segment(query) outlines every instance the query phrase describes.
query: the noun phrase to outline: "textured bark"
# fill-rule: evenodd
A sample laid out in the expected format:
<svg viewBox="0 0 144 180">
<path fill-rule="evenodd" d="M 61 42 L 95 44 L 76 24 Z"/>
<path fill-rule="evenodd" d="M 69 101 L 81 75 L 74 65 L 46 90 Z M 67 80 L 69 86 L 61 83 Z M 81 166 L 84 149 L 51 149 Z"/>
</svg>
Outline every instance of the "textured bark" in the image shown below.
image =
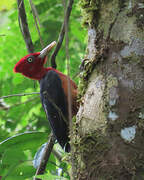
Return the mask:
<svg viewBox="0 0 144 180">
<path fill-rule="evenodd" d="M 84 24 L 88 26 L 88 43 L 84 69 L 81 79 L 80 87 L 81 101 L 81 105 L 74 124 L 74 136 L 71 138 L 75 147 L 75 159 L 76 173 L 74 179 L 83 180 L 107 180 L 112 179 L 129 180 L 134 179 L 139 180 L 144 179 L 144 97 L 143 92 L 144 94 L 144 1 L 140 0 L 132 0 L 128 1 L 120 0 L 81 0 L 80 2 L 83 9 Z"/>
</svg>

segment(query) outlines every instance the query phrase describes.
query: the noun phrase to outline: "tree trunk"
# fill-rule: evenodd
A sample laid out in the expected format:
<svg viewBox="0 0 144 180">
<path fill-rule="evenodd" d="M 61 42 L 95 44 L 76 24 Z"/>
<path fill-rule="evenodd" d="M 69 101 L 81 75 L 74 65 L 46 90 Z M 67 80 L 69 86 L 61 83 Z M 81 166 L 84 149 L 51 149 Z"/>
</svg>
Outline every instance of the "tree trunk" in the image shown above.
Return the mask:
<svg viewBox="0 0 144 180">
<path fill-rule="evenodd" d="M 83 10 L 83 19 L 84 23 L 88 28 L 88 41 L 87 52 L 83 67 L 79 89 L 81 97 L 80 100 L 80 108 L 73 126 L 73 136 L 71 140 L 74 145 L 73 160 L 74 173 L 73 179 L 82 180 L 107 180 L 111 179 L 118 180 L 139 180 L 144 179 L 144 94 L 144 13 L 144 0 L 138 0 L 80 0 L 80 4 Z"/>
</svg>

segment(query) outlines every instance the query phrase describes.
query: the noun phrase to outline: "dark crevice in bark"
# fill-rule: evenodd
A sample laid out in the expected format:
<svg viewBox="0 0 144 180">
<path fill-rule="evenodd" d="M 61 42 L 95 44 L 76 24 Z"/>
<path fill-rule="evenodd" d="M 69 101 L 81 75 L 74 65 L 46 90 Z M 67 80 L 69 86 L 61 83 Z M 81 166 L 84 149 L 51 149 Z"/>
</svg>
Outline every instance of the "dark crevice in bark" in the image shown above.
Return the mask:
<svg viewBox="0 0 144 180">
<path fill-rule="evenodd" d="M 113 21 L 110 25 L 108 32 L 108 34 L 106 40 L 107 41 L 111 40 L 110 39 L 111 32 L 113 27 L 115 24 L 117 20 L 119 15 L 125 7 L 125 2 L 127 1 L 123 0 L 119 0 L 119 10 L 115 17 Z"/>
<path fill-rule="evenodd" d="M 108 32 L 108 34 L 106 40 L 107 41 L 111 40 L 110 39 L 111 32 L 114 25 L 115 24 L 121 10 L 117 13 L 117 14 L 114 20 L 110 25 Z"/>
</svg>

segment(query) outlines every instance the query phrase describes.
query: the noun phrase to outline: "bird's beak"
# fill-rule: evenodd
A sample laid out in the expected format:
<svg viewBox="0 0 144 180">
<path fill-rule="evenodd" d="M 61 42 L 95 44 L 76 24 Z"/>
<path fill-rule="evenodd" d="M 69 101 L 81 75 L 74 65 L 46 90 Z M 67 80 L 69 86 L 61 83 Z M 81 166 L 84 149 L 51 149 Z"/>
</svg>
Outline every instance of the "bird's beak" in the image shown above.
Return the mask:
<svg viewBox="0 0 144 180">
<path fill-rule="evenodd" d="M 56 41 L 54 41 L 47 46 L 41 51 L 39 56 L 38 57 L 43 59 L 49 52 L 56 44 Z"/>
</svg>

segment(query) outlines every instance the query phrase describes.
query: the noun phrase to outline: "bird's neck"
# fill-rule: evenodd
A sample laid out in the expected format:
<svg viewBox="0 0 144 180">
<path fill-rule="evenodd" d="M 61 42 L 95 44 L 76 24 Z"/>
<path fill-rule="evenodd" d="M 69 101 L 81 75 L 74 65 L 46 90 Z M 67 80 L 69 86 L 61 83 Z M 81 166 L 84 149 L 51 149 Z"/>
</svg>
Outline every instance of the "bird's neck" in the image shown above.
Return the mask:
<svg viewBox="0 0 144 180">
<path fill-rule="evenodd" d="M 51 67 L 46 68 L 45 67 L 38 69 L 38 68 L 34 71 L 36 72 L 31 73 L 31 74 L 26 72 L 22 74 L 25 76 L 34 80 L 40 80 L 45 76 L 48 71 L 52 70 L 56 72 L 61 76 L 66 76 L 64 74 L 57 70 Z"/>
<path fill-rule="evenodd" d="M 25 71 L 27 72 L 22 72 L 23 75 L 31 79 L 36 80 L 41 80 L 46 74 L 49 70 L 50 69 L 44 68 L 35 68 L 35 70 L 34 68 L 32 72 L 29 72 Z"/>
<path fill-rule="evenodd" d="M 52 70 L 59 74 L 61 76 L 65 76 L 63 73 L 51 67 L 47 67 L 49 68 L 43 68 L 45 69 L 45 73 L 44 76 L 48 71 Z"/>
<path fill-rule="evenodd" d="M 64 77 L 65 79 L 66 75 L 59 71 L 51 67 L 46 68 L 44 67 L 37 73 L 35 73 L 36 76 L 35 77 L 31 77 L 31 79 L 40 80 L 45 76 L 48 71 L 52 70 L 56 72 L 56 74 L 57 72 L 60 77 Z"/>
<path fill-rule="evenodd" d="M 35 72 L 35 78 L 33 75 L 31 78 L 36 80 L 40 80 L 45 76 L 48 71 L 52 70 L 56 72 L 59 72 L 57 70 L 51 67 L 46 68 L 45 67 L 41 68 L 36 74 Z"/>
<path fill-rule="evenodd" d="M 47 71 L 47 69 L 45 68 L 38 68 L 34 70 L 33 69 L 32 73 L 26 73 L 28 72 L 24 73 L 23 74 L 23 75 L 31 79 L 36 80 L 40 80 L 46 75 Z"/>
</svg>

